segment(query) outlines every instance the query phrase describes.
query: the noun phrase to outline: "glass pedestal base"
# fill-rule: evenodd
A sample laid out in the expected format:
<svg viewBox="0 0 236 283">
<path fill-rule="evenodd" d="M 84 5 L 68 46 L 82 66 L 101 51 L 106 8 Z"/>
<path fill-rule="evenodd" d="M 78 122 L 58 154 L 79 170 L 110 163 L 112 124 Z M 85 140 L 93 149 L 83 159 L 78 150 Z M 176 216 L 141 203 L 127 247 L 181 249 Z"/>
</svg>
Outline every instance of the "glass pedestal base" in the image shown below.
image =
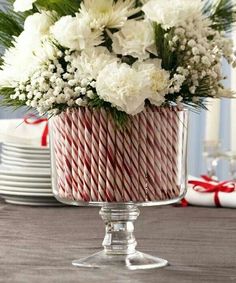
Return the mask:
<svg viewBox="0 0 236 283">
<path fill-rule="evenodd" d="M 134 204 L 105 204 L 101 209 L 100 214 L 105 223 L 106 228 L 106 232 L 103 244 L 104 250 L 100 252 L 83 259 L 73 261 L 73 266 L 88 268 L 113 268 L 117 269 L 122 268 L 126 268 L 130 270 L 147 269 L 165 267 L 168 263 L 166 260 L 146 254 L 136 251 L 137 242 L 134 236 L 134 222 L 140 214 L 138 207 Z"/>
<path fill-rule="evenodd" d="M 149 269 L 156 268 L 160 268 L 168 265 L 168 261 L 163 259 L 146 254 L 136 251 L 135 253 L 128 255 L 107 255 L 104 250 L 100 252 L 83 259 L 73 261 L 72 264 L 77 267 L 90 268 L 126 268 L 130 270 Z"/>
</svg>

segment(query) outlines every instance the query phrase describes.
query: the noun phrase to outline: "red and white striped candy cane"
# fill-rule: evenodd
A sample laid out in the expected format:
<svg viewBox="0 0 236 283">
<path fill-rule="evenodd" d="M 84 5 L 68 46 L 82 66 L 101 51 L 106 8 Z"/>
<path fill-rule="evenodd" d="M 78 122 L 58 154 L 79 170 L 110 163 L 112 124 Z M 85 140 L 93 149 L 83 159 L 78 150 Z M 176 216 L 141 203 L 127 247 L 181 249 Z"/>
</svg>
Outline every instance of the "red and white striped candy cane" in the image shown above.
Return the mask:
<svg viewBox="0 0 236 283">
<path fill-rule="evenodd" d="M 179 113 L 175 111 L 175 108 L 172 108 L 172 110 L 170 114 L 172 123 L 171 126 L 171 141 L 169 141 L 171 146 L 170 150 L 171 152 L 171 156 L 170 154 L 172 166 L 172 197 L 177 197 L 179 194 L 178 175 L 179 177 L 178 154 L 178 147 L 179 141 L 177 132 L 179 131 L 178 126 L 180 122 L 179 117 Z"/>
<path fill-rule="evenodd" d="M 72 181 L 73 195 L 76 200 L 83 201 L 83 196 L 82 192 L 83 182 L 80 169 L 78 162 L 79 151 L 78 132 L 78 124 L 79 126 L 78 119 L 78 111 L 72 111 L 71 114 L 72 127 L 71 131 L 72 137 L 72 161 L 71 159 L 72 165 Z"/>
<path fill-rule="evenodd" d="M 139 120 L 138 115 L 135 115 L 132 119 L 131 130 L 131 134 L 130 132 L 131 138 L 131 149 L 130 156 L 132 172 L 132 177 L 131 181 L 132 183 L 132 187 L 137 190 L 138 197 L 137 201 L 141 201 L 144 202 L 146 198 L 146 192 L 145 188 L 141 186 L 139 178 L 140 178 L 140 174 L 139 157 L 139 144 L 140 146 L 139 139 Z"/>
<path fill-rule="evenodd" d="M 145 191 L 145 201 L 149 201 L 153 198 L 148 190 L 147 177 L 147 150 L 146 146 L 147 130 L 146 111 L 145 109 L 139 116 L 139 129 L 140 127 L 139 134 L 139 157 L 140 177 L 140 185 Z"/>
<path fill-rule="evenodd" d="M 99 130 L 100 116 L 99 111 L 95 110 L 93 110 L 92 113 L 92 136 L 91 143 L 92 147 L 91 158 L 91 192 L 94 192 L 91 194 L 92 200 L 93 201 L 98 201 L 98 190 L 99 162 Z M 93 193 L 96 192 L 96 194 Z"/>
<path fill-rule="evenodd" d="M 64 114 L 63 118 L 64 126 L 64 165 L 65 183 L 65 187 L 67 196 L 69 199 L 73 199 L 72 184 L 72 162 L 71 164 L 72 156 L 72 149 L 71 151 L 72 145 L 71 125 L 71 118 L 69 112 L 69 110 L 67 110 Z"/>
<path fill-rule="evenodd" d="M 62 158 L 63 154 L 62 150 L 64 145 L 64 136 L 61 130 L 60 123 L 60 117 L 56 117 L 53 122 L 53 141 L 54 149 L 55 163 L 57 170 L 57 187 L 59 196 L 63 199 L 64 197 L 65 199 L 65 187 L 64 168 L 64 163 Z"/>
<path fill-rule="evenodd" d="M 147 162 L 148 174 L 148 178 L 149 186 L 155 195 L 155 199 L 162 199 L 162 192 L 160 188 L 161 186 L 160 173 L 158 172 L 159 168 L 159 164 L 157 164 L 155 156 L 156 152 L 155 143 L 155 135 L 156 127 L 154 123 L 154 115 L 152 107 L 148 107 L 147 110 L 147 152 L 148 158 Z"/>
<path fill-rule="evenodd" d="M 92 135 L 92 127 L 91 129 L 92 116 L 91 111 L 87 108 L 85 108 L 84 111 L 84 193 L 86 193 L 86 198 L 90 201 L 96 198 L 93 191 L 92 192 L 91 183 L 91 155 L 92 149 L 91 145 Z"/>
<path fill-rule="evenodd" d="M 101 202 L 105 202 L 107 201 L 106 190 L 106 173 L 107 159 L 106 155 L 107 147 L 106 130 L 107 124 L 106 125 L 107 113 L 102 108 L 100 111 L 100 118 L 99 137 L 99 167 L 98 186 L 98 201 Z"/>
<path fill-rule="evenodd" d="M 168 187 L 168 194 L 169 198 L 172 198 L 174 187 L 172 180 L 173 173 L 172 170 L 172 134 L 172 123 L 171 114 L 172 110 L 171 109 L 167 107 L 162 109 L 162 115 L 165 122 L 165 127 L 162 128 L 166 129 L 163 131 L 163 143 L 165 144 L 166 156 L 166 162 L 167 170 L 166 175 Z"/>
<path fill-rule="evenodd" d="M 123 131 L 119 129 L 116 129 L 115 140 L 115 170 L 114 175 L 116 187 L 119 192 L 120 196 L 119 199 L 116 200 L 123 203 L 125 199 L 124 192 L 124 183 L 123 179 L 124 179 L 123 173 L 124 169 L 123 162 L 123 154 L 124 150 L 123 145 Z"/>
</svg>

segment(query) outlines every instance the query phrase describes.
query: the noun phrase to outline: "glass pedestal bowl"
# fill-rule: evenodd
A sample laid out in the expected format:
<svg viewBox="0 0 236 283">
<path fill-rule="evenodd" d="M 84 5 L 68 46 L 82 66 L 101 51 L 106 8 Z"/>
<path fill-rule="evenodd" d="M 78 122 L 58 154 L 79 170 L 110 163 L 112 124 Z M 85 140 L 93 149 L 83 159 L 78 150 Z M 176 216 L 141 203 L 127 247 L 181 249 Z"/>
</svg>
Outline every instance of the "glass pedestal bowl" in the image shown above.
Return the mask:
<svg viewBox="0 0 236 283">
<path fill-rule="evenodd" d="M 86 108 L 81 108 L 65 112 L 51 119 L 50 124 L 53 191 L 56 198 L 63 203 L 78 206 L 96 206 L 101 207 L 100 214 L 105 224 L 105 237 L 103 243 L 103 251 L 83 259 L 73 261 L 73 266 L 92 268 L 126 268 L 131 270 L 157 268 L 166 266 L 168 262 L 163 259 L 142 253 L 136 250 L 137 243 L 134 234 L 134 223 L 140 214 L 138 207 L 151 206 L 159 206 L 173 204 L 178 202 L 185 196 L 187 184 L 186 159 L 188 114 L 185 110 L 180 110 L 176 107 L 169 108 L 147 107 L 145 111 L 131 118 L 127 126 L 122 129 L 118 127 L 104 110 L 93 110 Z"/>
</svg>

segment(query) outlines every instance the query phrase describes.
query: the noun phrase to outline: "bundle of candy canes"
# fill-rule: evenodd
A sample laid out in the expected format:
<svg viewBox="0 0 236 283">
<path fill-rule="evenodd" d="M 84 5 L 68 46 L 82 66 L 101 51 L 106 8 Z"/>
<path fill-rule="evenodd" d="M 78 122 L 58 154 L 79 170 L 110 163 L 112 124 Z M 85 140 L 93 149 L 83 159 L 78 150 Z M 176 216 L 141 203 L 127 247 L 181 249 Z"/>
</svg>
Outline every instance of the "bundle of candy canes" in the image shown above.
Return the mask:
<svg viewBox="0 0 236 283">
<path fill-rule="evenodd" d="M 177 198 L 183 193 L 184 180 L 183 164 L 184 160 L 183 153 L 185 141 L 185 132 L 187 113 L 176 108 L 166 108 L 150 107 L 141 113 L 133 117 L 127 127 L 123 129 L 115 127 L 113 120 L 109 119 L 107 112 L 103 110 L 90 110 L 86 108 L 79 108 L 79 110 L 69 110 L 53 119 L 53 139 L 57 171 L 57 187 L 60 198 L 78 201 L 109 202 L 141 202 L 167 200 Z"/>
</svg>

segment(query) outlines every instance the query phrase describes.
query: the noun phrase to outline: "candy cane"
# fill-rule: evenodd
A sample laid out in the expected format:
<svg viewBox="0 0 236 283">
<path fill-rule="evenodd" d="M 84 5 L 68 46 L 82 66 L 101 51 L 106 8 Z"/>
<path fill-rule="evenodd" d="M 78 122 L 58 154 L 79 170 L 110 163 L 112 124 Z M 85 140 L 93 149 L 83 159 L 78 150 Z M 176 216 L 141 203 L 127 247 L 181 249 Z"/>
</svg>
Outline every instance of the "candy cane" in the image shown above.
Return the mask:
<svg viewBox="0 0 236 283">
<path fill-rule="evenodd" d="M 108 202 L 113 202 L 119 200 L 117 199 L 121 199 L 121 195 L 119 191 L 115 186 L 115 125 L 113 121 L 112 122 L 111 117 L 106 117 L 107 123 L 107 150 L 106 154 L 107 158 L 106 175 L 106 193 Z"/>
<path fill-rule="evenodd" d="M 145 188 L 140 185 L 140 179 L 139 181 L 140 175 L 139 156 L 139 120 L 138 115 L 136 115 L 132 118 L 131 131 L 131 149 L 130 156 L 132 172 L 133 172 L 131 182 L 132 182 L 132 186 L 137 192 L 138 196 L 137 201 L 139 201 L 144 202 L 146 198 L 146 192 Z"/>
<path fill-rule="evenodd" d="M 81 164 L 80 166 L 78 160 L 79 152 L 79 144 L 78 139 L 79 141 L 78 132 L 78 124 L 79 126 L 78 119 L 78 111 L 74 110 L 73 109 L 71 113 L 72 127 L 72 180 L 73 194 L 76 200 L 81 201 L 83 201 L 83 183 L 81 171 Z"/>
<path fill-rule="evenodd" d="M 148 159 L 147 166 L 148 170 L 149 190 L 150 188 L 155 196 L 155 200 L 161 200 L 162 198 L 162 191 L 159 189 L 161 188 L 160 167 L 161 160 L 160 159 L 158 163 L 156 156 L 155 158 L 157 148 L 155 146 L 155 135 L 156 127 L 154 121 L 154 109 L 148 106 L 147 111 L 147 151 Z"/>
<path fill-rule="evenodd" d="M 61 198 L 65 198 L 65 194 L 64 169 L 63 155 L 62 151 L 63 145 L 62 141 L 63 139 L 63 135 L 61 131 L 60 124 L 60 117 L 56 117 L 53 121 L 53 134 L 54 140 L 53 138 L 54 152 L 55 162 L 57 170 L 56 175 L 57 184 L 59 195 Z"/>
<path fill-rule="evenodd" d="M 106 153 L 107 147 L 106 130 L 107 126 L 106 121 L 107 114 L 106 114 L 105 110 L 101 109 L 100 112 L 100 118 L 99 137 L 99 166 L 98 185 L 98 193 L 99 193 L 98 197 L 98 201 L 103 202 L 107 201 L 106 190 L 106 169 L 107 163 L 106 165 L 107 160 Z"/>
<path fill-rule="evenodd" d="M 99 125 L 100 121 L 99 120 L 100 118 L 99 113 L 97 110 L 93 110 L 92 113 L 92 132 L 91 147 L 92 145 L 91 151 L 92 149 L 91 156 L 91 200 L 94 201 L 98 201 L 98 182 L 99 168 L 98 163 L 99 165 L 99 159 L 98 161 L 99 155 Z"/>
<path fill-rule="evenodd" d="M 84 191 L 86 194 L 86 199 L 89 201 L 96 198 L 93 191 L 91 189 L 91 154 L 92 150 L 91 143 L 92 137 L 91 132 L 92 132 L 91 128 L 91 124 L 92 118 L 91 111 L 87 108 L 85 108 L 84 111 Z"/>
<path fill-rule="evenodd" d="M 140 129 L 139 134 L 139 154 L 140 180 L 140 184 L 141 188 L 145 190 L 145 200 L 148 201 L 152 200 L 154 198 L 149 194 L 152 192 L 148 191 L 147 174 L 147 150 L 146 146 L 147 130 L 146 110 L 143 111 L 143 112 L 139 114 L 139 125 Z"/>
<path fill-rule="evenodd" d="M 124 150 L 123 145 L 123 130 L 117 128 L 116 130 L 115 139 L 115 170 L 114 174 L 115 172 L 114 178 L 115 176 L 115 184 L 118 191 L 119 189 L 120 197 L 116 200 L 123 203 L 125 200 L 124 187 L 124 183 L 123 179 L 124 179 L 123 173 L 124 169 L 123 162 L 123 154 Z"/>
<path fill-rule="evenodd" d="M 175 197 L 179 196 L 180 192 L 181 181 L 180 171 L 183 170 L 179 168 L 180 164 L 179 163 L 179 159 L 178 157 L 183 155 L 183 152 L 179 150 L 183 147 L 179 146 L 182 141 L 182 137 L 181 133 L 183 132 L 181 128 L 185 127 L 184 120 L 184 112 L 178 109 L 179 108 L 174 108 L 173 111 L 173 125 L 176 125 L 172 127 L 172 153 L 173 151 L 172 161 L 174 165 L 173 176 L 173 182 L 175 185 L 174 195 Z"/>
<path fill-rule="evenodd" d="M 65 183 L 66 193 L 69 199 L 75 199 L 73 198 L 72 187 L 72 162 L 71 164 L 72 156 L 72 145 L 71 126 L 71 121 L 69 111 L 68 109 L 67 111 L 63 113 L 62 117 L 64 124 L 64 167 L 65 179 Z"/>
<path fill-rule="evenodd" d="M 171 200 L 172 197 L 175 185 L 173 183 L 173 172 L 172 153 L 172 119 L 171 114 L 172 110 L 171 109 L 167 107 L 162 109 L 162 115 L 164 119 L 165 123 L 165 127 L 163 133 L 163 137 L 165 140 L 164 139 L 166 154 L 166 162 L 167 170 L 166 175 L 168 187 L 168 196 Z"/>
</svg>

